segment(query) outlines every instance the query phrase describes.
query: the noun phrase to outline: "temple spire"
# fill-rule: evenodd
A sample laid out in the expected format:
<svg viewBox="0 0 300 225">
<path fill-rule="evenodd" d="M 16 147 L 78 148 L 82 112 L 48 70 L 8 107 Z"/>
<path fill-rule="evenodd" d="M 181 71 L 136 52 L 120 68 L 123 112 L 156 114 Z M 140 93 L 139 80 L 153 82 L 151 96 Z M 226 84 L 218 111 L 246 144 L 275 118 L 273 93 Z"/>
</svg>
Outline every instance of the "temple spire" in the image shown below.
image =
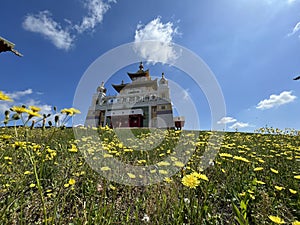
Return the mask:
<svg viewBox="0 0 300 225">
<path fill-rule="evenodd" d="M 140 71 L 143 71 L 143 67 L 144 69 L 143 64 L 141 61 L 139 67 Z"/>
</svg>

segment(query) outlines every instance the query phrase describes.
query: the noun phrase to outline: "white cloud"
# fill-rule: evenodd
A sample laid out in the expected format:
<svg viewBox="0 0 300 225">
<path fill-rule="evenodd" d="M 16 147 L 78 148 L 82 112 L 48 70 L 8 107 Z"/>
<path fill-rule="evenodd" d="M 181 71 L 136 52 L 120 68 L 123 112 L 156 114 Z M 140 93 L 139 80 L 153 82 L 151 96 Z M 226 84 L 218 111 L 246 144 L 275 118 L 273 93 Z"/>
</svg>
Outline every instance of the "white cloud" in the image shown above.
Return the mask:
<svg viewBox="0 0 300 225">
<path fill-rule="evenodd" d="M 0 101 L 0 115 L 2 116 L 6 110 L 8 110 L 12 107 L 13 103 L 5 101 Z M 1 122 L 1 118 L 0 120 Z"/>
<path fill-rule="evenodd" d="M 224 117 L 222 118 L 216 123 L 221 124 L 225 124 L 232 123 L 238 121 L 234 118 L 230 117 Z"/>
<path fill-rule="evenodd" d="M 268 109 L 289 103 L 294 101 L 297 97 L 293 95 L 291 91 L 284 91 L 278 95 L 276 95 L 272 94 L 269 98 L 270 99 L 265 99 L 259 102 L 257 106 L 255 107 L 258 109 L 265 110 L 263 109 Z"/>
<path fill-rule="evenodd" d="M 29 95 L 33 93 L 32 89 L 28 89 L 23 91 L 18 91 L 10 93 L 5 93 L 14 100 L 18 99 L 27 95 Z"/>
<path fill-rule="evenodd" d="M 134 41 L 135 43 L 135 50 L 143 59 L 153 63 L 159 62 L 166 63 L 170 63 L 178 57 L 178 53 L 174 49 L 172 44 L 174 36 L 178 34 L 178 28 L 173 26 L 175 25 L 172 22 L 162 23 L 160 16 L 151 21 L 146 25 L 138 24 L 135 33 Z"/>
<path fill-rule="evenodd" d="M 27 15 L 24 20 L 22 25 L 24 29 L 33 32 L 38 33 L 42 35 L 47 39 L 51 41 L 58 49 L 69 50 L 74 44 L 75 39 L 77 34 L 80 34 L 87 30 L 93 30 L 97 25 L 103 21 L 103 16 L 110 8 L 110 3 L 116 3 L 116 0 L 108 0 L 105 3 L 104 0 L 85 0 L 84 3 L 85 9 L 86 7 L 88 11 L 87 16 L 84 16 L 80 24 L 73 25 L 72 21 L 65 19 L 65 22 L 67 22 L 67 26 L 64 27 L 53 19 L 52 14 L 48 10 L 42 11 L 35 15 L 31 14 Z"/>
<path fill-rule="evenodd" d="M 30 99 L 26 101 L 24 105 L 29 106 L 36 106 L 42 109 L 41 110 L 39 113 L 42 114 L 46 114 L 46 115 L 50 113 L 51 115 L 52 111 L 52 106 L 50 105 L 41 103 L 39 100 L 31 99 Z"/>
<path fill-rule="evenodd" d="M 265 0 L 266 3 L 270 5 L 273 4 L 279 5 L 284 4 L 288 3 L 286 4 L 292 4 L 298 0 L 284 0 L 286 1 L 280 0 Z"/>
<path fill-rule="evenodd" d="M 290 36 L 291 36 L 298 32 L 300 29 L 300 22 L 298 22 L 293 29 L 293 31 L 292 32 L 287 35 Z"/>
<path fill-rule="evenodd" d="M 52 16 L 50 12 L 46 10 L 47 11 L 42 11 L 38 13 L 40 14 L 34 15 L 27 15 L 23 23 L 23 28 L 26 30 L 33 32 L 42 34 L 42 35 L 53 43 L 56 47 L 60 49 L 69 50 L 72 46 L 74 39 L 74 38 L 67 29 L 63 29 L 61 25 L 52 19 Z"/>
<path fill-rule="evenodd" d="M 24 91 L 16 91 L 12 93 L 5 93 L 8 95 L 13 98 L 14 101 L 12 102 L 4 101 L 0 101 L 0 122 L 3 118 L 4 112 L 14 106 L 19 106 L 24 105 L 28 107 L 31 106 L 36 106 L 40 108 L 41 108 L 40 114 L 47 114 L 52 113 L 52 106 L 45 104 L 40 102 L 42 101 L 31 98 L 25 98 L 28 96 L 26 95 L 37 94 L 31 90 L 33 89 L 28 89 Z"/>
<path fill-rule="evenodd" d="M 228 128 L 232 129 L 236 129 L 245 128 L 251 126 L 247 123 L 239 122 L 237 122 L 235 123 Z"/>
<path fill-rule="evenodd" d="M 102 22 L 104 14 L 110 9 L 110 5 L 107 3 L 116 3 L 116 1 L 111 0 L 106 3 L 102 0 L 86 0 L 84 5 L 88 10 L 88 15 L 84 17 L 80 25 L 75 25 L 75 29 L 80 33 L 90 29 L 94 29 L 96 25 Z"/>
</svg>

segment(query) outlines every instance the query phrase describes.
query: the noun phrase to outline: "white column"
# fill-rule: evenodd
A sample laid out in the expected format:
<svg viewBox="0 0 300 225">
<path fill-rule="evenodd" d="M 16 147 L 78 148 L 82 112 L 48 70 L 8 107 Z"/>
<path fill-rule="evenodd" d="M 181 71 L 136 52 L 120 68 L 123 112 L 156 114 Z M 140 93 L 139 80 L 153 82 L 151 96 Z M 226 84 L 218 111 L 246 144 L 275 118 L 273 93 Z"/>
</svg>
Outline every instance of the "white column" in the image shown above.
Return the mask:
<svg viewBox="0 0 300 225">
<path fill-rule="evenodd" d="M 152 127 L 151 124 L 151 119 L 152 121 L 151 116 L 152 118 L 151 109 L 151 105 L 148 105 L 149 117 L 148 123 L 148 127 Z"/>
<path fill-rule="evenodd" d="M 107 107 L 105 110 L 104 121 L 103 127 L 104 126 L 105 128 L 106 124 L 107 116 L 106 117 L 107 113 Z"/>
</svg>

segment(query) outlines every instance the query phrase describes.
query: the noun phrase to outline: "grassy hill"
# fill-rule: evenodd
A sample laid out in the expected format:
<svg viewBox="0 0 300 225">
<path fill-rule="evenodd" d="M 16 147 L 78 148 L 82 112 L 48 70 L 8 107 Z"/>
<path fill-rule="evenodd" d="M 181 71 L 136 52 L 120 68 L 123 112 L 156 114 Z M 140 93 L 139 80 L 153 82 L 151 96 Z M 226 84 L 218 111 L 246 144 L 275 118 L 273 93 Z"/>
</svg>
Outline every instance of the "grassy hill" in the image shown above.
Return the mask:
<svg viewBox="0 0 300 225">
<path fill-rule="evenodd" d="M 287 132 L 262 128 L 258 133 L 235 133 L 203 131 L 177 131 L 141 129 L 113 130 L 108 128 L 96 129 L 76 128 L 75 130 L 54 128 L 44 130 L 21 127 L 16 129 L 10 128 L 0 128 L 0 224 L 7 224 L 279 224 L 284 222 L 288 224 L 299 224 L 300 217 L 300 137 L 294 132 Z M 124 169 L 113 163 L 112 158 L 129 166 Z"/>
</svg>

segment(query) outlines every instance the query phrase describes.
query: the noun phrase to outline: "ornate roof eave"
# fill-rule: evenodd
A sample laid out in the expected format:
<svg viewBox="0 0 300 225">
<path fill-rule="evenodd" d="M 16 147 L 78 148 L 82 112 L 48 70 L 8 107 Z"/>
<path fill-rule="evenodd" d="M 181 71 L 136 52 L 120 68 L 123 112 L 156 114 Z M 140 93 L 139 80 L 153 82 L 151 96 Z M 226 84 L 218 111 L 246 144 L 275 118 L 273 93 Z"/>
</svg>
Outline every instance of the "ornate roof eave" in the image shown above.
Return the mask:
<svg viewBox="0 0 300 225">
<path fill-rule="evenodd" d="M 121 83 L 123 84 L 112 84 L 113 87 L 119 94 L 120 92 L 124 87 L 128 85 L 128 82 L 127 84 Z"/>
<path fill-rule="evenodd" d="M 14 48 L 15 44 L 5 39 L 0 36 L 0 52 L 10 51 L 17 55 L 17 56 L 21 56 L 19 57 L 24 56 L 16 50 Z"/>
<path fill-rule="evenodd" d="M 145 70 L 147 71 L 140 70 L 135 73 L 133 73 L 127 72 L 127 73 L 131 80 L 133 80 L 133 78 L 140 77 L 145 77 L 149 78 L 150 77 L 149 73 L 149 69 Z"/>
</svg>

